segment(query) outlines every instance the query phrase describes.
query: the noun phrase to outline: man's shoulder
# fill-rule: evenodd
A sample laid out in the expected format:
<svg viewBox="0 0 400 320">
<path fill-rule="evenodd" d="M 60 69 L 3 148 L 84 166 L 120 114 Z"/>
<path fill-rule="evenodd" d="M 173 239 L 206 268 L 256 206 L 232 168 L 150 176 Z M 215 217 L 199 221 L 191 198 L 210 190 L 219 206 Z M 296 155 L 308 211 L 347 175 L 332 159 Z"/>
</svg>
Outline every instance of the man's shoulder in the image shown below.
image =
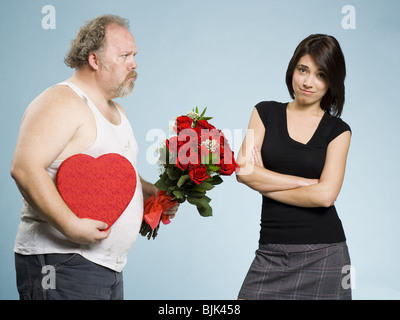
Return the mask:
<svg viewBox="0 0 400 320">
<path fill-rule="evenodd" d="M 29 107 L 32 107 L 38 109 L 50 109 L 56 111 L 56 110 L 60 111 L 65 110 L 70 112 L 72 111 L 82 109 L 78 107 L 84 102 L 82 100 L 73 90 L 66 86 L 61 85 L 57 85 L 48 88 L 39 94 L 31 103 Z"/>
<path fill-rule="evenodd" d="M 57 85 L 50 87 L 43 91 L 38 97 L 42 98 L 44 100 L 48 100 L 61 103 L 61 104 L 66 103 L 74 102 L 83 100 L 69 87 L 64 85 Z"/>
</svg>

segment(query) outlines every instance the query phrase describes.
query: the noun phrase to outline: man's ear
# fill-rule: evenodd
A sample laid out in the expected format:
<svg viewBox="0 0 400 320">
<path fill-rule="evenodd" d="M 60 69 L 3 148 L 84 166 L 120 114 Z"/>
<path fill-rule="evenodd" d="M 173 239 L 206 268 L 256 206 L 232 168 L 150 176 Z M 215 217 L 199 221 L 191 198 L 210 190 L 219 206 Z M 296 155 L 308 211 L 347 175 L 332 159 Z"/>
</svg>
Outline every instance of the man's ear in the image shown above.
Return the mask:
<svg viewBox="0 0 400 320">
<path fill-rule="evenodd" d="M 94 70 L 97 71 L 99 68 L 100 63 L 99 56 L 94 52 L 90 52 L 88 59 L 89 66 Z"/>
</svg>

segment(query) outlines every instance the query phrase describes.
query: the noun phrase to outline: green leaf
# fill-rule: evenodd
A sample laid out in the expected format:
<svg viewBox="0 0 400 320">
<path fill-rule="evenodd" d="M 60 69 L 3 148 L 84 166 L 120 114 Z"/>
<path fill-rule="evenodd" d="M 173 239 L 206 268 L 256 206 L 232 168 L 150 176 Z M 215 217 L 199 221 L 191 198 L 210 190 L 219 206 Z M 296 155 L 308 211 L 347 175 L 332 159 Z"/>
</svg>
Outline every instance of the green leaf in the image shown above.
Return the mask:
<svg viewBox="0 0 400 320">
<path fill-rule="evenodd" d="M 204 190 L 197 185 L 193 187 L 192 187 L 189 192 L 199 192 L 203 193 L 203 195 L 205 194 L 205 190 Z"/>
<path fill-rule="evenodd" d="M 203 194 L 201 196 L 197 194 L 198 195 L 189 194 L 187 199 L 188 201 L 189 202 L 194 204 L 209 203 L 211 200 L 212 199 L 208 197 Z"/>
<path fill-rule="evenodd" d="M 188 197 L 187 200 L 190 204 L 195 205 L 196 205 L 196 207 L 201 216 L 205 217 L 210 216 L 212 216 L 212 209 L 209 203 L 211 200 L 211 199 L 207 197 L 197 198 Z"/>
<path fill-rule="evenodd" d="M 206 180 L 209 182 L 214 185 L 214 186 L 222 183 L 223 181 L 223 180 L 220 176 L 216 175 L 212 177 L 212 180 Z"/>
<path fill-rule="evenodd" d="M 159 179 L 154 185 L 159 189 L 164 191 L 168 191 L 167 190 L 169 186 L 169 184 L 164 180 L 166 179 Z"/>
<path fill-rule="evenodd" d="M 210 216 L 212 216 L 212 209 L 210 205 L 209 206 L 209 201 L 206 199 L 202 198 L 197 201 L 196 206 L 201 216 L 205 217 Z"/>
<path fill-rule="evenodd" d="M 178 199 L 176 200 L 184 200 L 184 193 L 180 190 L 175 190 L 171 193 Z"/>
<path fill-rule="evenodd" d="M 182 187 L 187 180 L 190 179 L 190 175 L 188 174 L 184 175 L 182 175 L 179 179 L 177 183 L 178 188 L 179 187 Z"/>
<path fill-rule="evenodd" d="M 187 198 L 187 200 L 189 203 L 193 205 L 197 205 L 198 202 L 200 198 L 198 197 L 194 197 L 191 195 L 190 194 Z"/>
<path fill-rule="evenodd" d="M 199 187 L 203 190 L 206 191 L 210 190 L 214 188 L 214 185 L 210 183 L 204 181 L 204 182 L 197 186 Z"/>
<path fill-rule="evenodd" d="M 200 117 L 201 119 L 203 117 L 206 111 L 207 107 L 206 107 L 201 114 Z"/>
<path fill-rule="evenodd" d="M 179 179 L 181 174 L 181 170 L 177 167 L 173 166 L 169 166 L 166 171 L 167 174 L 170 180 L 175 180 Z"/>
<path fill-rule="evenodd" d="M 208 169 L 214 172 L 217 172 L 220 168 L 221 167 L 217 166 L 210 164 L 211 165 L 207 165 L 207 169 Z"/>
<path fill-rule="evenodd" d="M 212 209 L 210 205 L 209 207 L 208 203 L 206 206 L 197 206 L 198 211 L 201 216 L 206 217 L 212 216 Z"/>
<path fill-rule="evenodd" d="M 201 192 L 192 191 L 188 193 L 188 201 L 190 197 L 192 199 L 197 198 L 201 198 L 205 196 L 205 192 L 203 192 L 205 191 Z"/>
</svg>

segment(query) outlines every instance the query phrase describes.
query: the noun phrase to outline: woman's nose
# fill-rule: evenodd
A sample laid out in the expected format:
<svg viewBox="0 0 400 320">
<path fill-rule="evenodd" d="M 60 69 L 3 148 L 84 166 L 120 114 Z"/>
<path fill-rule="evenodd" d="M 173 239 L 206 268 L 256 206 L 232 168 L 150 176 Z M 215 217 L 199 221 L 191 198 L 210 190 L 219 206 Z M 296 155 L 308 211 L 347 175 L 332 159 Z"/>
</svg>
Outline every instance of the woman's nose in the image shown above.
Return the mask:
<svg viewBox="0 0 400 320">
<path fill-rule="evenodd" d="M 311 79 L 309 75 L 308 74 L 305 78 L 303 83 L 304 87 L 310 88 L 311 86 L 312 88 L 312 83 Z"/>
</svg>

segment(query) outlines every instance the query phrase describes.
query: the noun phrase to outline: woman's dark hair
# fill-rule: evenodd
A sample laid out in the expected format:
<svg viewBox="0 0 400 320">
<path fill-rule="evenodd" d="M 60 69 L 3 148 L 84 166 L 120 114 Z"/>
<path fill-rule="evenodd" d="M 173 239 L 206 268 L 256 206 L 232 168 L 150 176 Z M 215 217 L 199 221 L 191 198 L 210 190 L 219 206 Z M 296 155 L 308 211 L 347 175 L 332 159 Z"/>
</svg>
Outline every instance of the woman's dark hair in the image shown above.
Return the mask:
<svg viewBox="0 0 400 320">
<path fill-rule="evenodd" d="M 286 74 L 286 82 L 290 95 L 293 99 L 295 98 L 292 83 L 293 74 L 301 57 L 305 55 L 310 54 L 314 59 L 317 65 L 322 69 L 325 74 L 329 88 L 321 101 L 321 106 L 323 110 L 336 117 L 340 117 L 345 100 L 345 87 L 344 82 L 346 75 L 346 69 L 344 56 L 338 41 L 332 36 L 321 34 L 313 34 L 304 39 L 297 47 L 289 63 Z"/>
</svg>

